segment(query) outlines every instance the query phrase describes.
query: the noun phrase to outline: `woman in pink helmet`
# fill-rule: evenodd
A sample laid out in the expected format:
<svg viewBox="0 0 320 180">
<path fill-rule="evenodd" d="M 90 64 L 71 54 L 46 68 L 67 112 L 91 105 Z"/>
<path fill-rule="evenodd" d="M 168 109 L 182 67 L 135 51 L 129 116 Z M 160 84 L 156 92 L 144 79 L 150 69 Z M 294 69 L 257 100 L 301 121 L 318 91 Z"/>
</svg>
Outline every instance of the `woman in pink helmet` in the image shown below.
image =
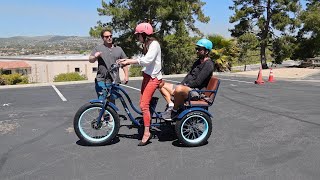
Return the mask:
<svg viewBox="0 0 320 180">
<path fill-rule="evenodd" d="M 140 107 L 143 114 L 144 128 L 144 134 L 142 139 L 138 146 L 144 146 L 149 143 L 152 136 L 150 132 L 150 128 L 151 118 L 149 107 L 150 106 L 150 102 L 155 91 L 158 87 L 162 80 L 162 75 L 161 71 L 162 67 L 161 52 L 161 48 L 159 42 L 155 38 L 151 36 L 153 34 L 153 30 L 152 26 L 148 23 L 141 23 L 136 26 L 135 30 L 135 34 L 139 42 L 143 43 L 143 52 L 144 56 L 136 59 L 119 59 L 118 63 L 122 65 L 137 64 L 143 66 L 143 79 L 141 87 Z"/>
</svg>

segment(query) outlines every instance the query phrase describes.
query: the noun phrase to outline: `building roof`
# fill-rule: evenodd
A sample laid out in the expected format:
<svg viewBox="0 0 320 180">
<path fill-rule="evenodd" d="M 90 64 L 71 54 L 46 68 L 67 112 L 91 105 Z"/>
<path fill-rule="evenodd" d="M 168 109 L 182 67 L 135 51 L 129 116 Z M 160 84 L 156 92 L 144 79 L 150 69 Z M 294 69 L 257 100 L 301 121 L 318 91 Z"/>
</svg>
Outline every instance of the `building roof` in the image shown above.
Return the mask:
<svg viewBox="0 0 320 180">
<path fill-rule="evenodd" d="M 23 68 L 27 68 L 32 67 L 29 64 L 24 61 L 0 61 L 0 69 L 12 69 Z"/>
</svg>

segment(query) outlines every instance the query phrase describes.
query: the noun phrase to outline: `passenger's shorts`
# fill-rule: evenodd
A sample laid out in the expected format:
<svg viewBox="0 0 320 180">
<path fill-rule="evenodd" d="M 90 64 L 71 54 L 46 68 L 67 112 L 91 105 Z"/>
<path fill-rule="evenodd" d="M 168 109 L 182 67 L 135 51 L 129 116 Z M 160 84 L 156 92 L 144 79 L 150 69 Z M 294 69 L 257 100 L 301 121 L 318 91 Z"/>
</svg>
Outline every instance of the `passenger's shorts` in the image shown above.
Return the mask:
<svg viewBox="0 0 320 180">
<path fill-rule="evenodd" d="M 200 99 L 200 95 L 199 92 L 195 91 L 192 91 L 191 94 L 191 100 L 195 101 Z M 173 90 L 175 90 L 177 85 L 180 85 L 178 84 L 173 84 Z M 190 88 L 193 90 L 200 90 L 197 88 Z"/>
<path fill-rule="evenodd" d="M 199 100 L 201 95 L 200 94 L 199 92 L 195 91 L 191 91 L 191 100 L 195 101 Z M 195 88 L 196 89 L 191 89 L 194 90 L 199 90 Z"/>
</svg>

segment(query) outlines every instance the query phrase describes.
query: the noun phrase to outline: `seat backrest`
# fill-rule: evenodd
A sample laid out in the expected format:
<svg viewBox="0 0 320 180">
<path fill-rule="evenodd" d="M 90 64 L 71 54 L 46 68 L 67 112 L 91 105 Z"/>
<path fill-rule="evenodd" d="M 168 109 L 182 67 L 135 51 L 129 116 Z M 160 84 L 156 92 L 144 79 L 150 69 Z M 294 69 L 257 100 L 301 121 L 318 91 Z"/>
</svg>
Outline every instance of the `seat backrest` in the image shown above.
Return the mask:
<svg viewBox="0 0 320 180">
<path fill-rule="evenodd" d="M 219 79 L 216 77 L 212 76 L 207 86 L 206 90 L 217 90 L 217 89 L 219 85 Z M 204 92 L 205 96 L 213 100 L 214 100 L 215 93 L 211 92 L 205 92 L 205 94 Z"/>
</svg>

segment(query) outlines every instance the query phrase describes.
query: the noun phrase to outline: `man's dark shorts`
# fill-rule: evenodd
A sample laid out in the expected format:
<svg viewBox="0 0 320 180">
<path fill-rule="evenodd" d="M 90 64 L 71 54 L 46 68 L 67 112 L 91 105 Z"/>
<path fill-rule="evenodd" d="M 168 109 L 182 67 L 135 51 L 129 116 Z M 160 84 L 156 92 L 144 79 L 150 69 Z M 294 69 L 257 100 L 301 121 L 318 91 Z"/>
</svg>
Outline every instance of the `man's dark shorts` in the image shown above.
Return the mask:
<svg viewBox="0 0 320 180">
<path fill-rule="evenodd" d="M 200 93 L 196 91 L 191 91 L 191 100 L 194 100 L 195 101 L 200 99 Z M 182 85 L 180 84 L 173 84 L 173 89 L 172 87 L 173 91 L 176 89 L 177 85 Z M 193 90 L 200 90 L 197 88 L 190 88 Z"/>
</svg>

